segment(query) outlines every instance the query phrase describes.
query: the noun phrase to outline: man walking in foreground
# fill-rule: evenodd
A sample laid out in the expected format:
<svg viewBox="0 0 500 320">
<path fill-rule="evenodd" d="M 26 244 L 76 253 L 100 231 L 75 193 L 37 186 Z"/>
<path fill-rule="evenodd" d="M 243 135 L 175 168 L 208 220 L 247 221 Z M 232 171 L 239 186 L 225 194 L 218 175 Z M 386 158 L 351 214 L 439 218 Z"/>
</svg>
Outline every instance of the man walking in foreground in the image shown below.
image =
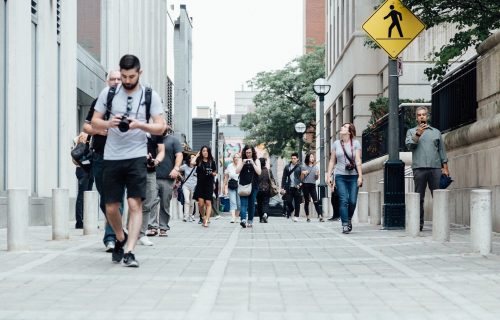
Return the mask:
<svg viewBox="0 0 500 320">
<path fill-rule="evenodd" d="M 448 161 L 444 147 L 443 139 L 439 130 L 430 126 L 427 122 L 428 118 L 428 109 L 425 107 L 419 107 L 416 109 L 417 127 L 408 129 L 405 142 L 407 147 L 412 153 L 412 165 L 415 187 L 415 192 L 420 193 L 420 231 L 423 231 L 424 219 L 424 200 L 427 184 L 432 194 L 435 189 L 439 189 L 440 179 L 442 174 L 449 176 Z"/>
<path fill-rule="evenodd" d="M 146 195 L 146 169 L 147 143 L 146 132 L 160 136 L 166 128 L 166 124 L 162 114 L 162 105 L 160 97 L 156 92 L 152 91 L 151 104 L 149 114 L 152 119 L 152 123 L 148 123 L 148 114 L 145 101 L 146 88 L 139 84 L 139 79 L 142 72 L 139 59 L 133 55 L 127 54 L 122 57 L 119 62 L 122 85 L 116 88 L 116 92 L 112 99 L 108 99 L 109 88 L 104 89 L 99 96 L 92 120 L 92 126 L 99 130 L 109 130 L 104 152 L 103 173 L 103 181 L 106 205 L 106 216 L 116 235 L 117 240 L 112 255 L 112 261 L 119 263 L 123 258 L 125 266 L 136 267 L 140 266 L 133 253 L 139 234 L 142 222 L 142 203 Z M 128 229 L 130 237 L 123 231 L 122 220 L 119 211 L 120 202 L 123 197 L 125 187 L 127 191 L 127 198 L 129 209 L 129 222 Z M 123 252 L 126 244 L 126 253 Z"/>
</svg>

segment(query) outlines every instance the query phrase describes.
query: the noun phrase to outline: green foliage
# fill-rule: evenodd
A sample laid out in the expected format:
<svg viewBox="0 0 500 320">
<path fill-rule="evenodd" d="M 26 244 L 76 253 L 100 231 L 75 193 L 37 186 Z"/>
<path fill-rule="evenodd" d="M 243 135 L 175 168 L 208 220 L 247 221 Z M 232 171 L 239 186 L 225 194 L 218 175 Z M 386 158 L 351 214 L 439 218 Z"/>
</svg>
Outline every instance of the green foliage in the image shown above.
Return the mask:
<svg viewBox="0 0 500 320">
<path fill-rule="evenodd" d="M 455 27 L 457 32 L 449 41 L 448 43 L 432 53 L 430 57 L 434 64 L 433 67 L 425 69 L 425 73 L 429 80 L 441 80 L 448 70 L 451 64 L 467 51 L 468 48 L 477 46 L 493 33 L 491 32 L 500 28 L 500 1 L 496 0 L 462 0 L 458 1 L 454 0 L 402 0 L 403 4 L 423 21 L 428 29 L 438 25 L 449 24 Z M 370 39 L 366 39 L 364 45 L 373 48 L 379 47 Z"/>
<path fill-rule="evenodd" d="M 245 143 L 264 144 L 270 155 L 285 156 L 292 150 L 297 151 L 297 135 L 293 126 L 298 122 L 304 122 L 308 128 L 311 126 L 315 127 L 315 102 L 316 96 L 312 88 L 314 81 L 319 78 L 324 76 L 324 46 L 313 46 L 314 50 L 291 61 L 283 69 L 258 73 L 249 83 L 259 92 L 254 99 L 256 109 L 254 113 L 249 113 L 243 117 L 240 127 L 248 133 Z M 310 147 L 305 144 L 305 148 Z"/>
<path fill-rule="evenodd" d="M 369 102 L 369 109 L 372 114 L 368 124 L 368 130 L 376 126 L 380 119 L 384 117 L 388 113 L 389 109 L 389 98 L 385 97 L 379 97 L 374 101 Z M 413 126 L 415 122 L 415 107 L 414 107 L 404 109 L 405 114 L 404 118 L 407 126 Z M 417 99 L 413 100 L 409 99 L 400 99 L 398 104 L 405 103 L 422 103 L 426 101 L 423 99 Z"/>
</svg>

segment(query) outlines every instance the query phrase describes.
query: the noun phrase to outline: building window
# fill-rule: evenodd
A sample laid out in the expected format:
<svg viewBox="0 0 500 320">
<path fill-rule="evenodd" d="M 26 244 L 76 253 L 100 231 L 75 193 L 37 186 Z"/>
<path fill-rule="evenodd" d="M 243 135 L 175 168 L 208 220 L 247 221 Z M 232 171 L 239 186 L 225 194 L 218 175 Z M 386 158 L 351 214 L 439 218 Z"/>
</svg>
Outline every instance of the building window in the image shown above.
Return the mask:
<svg viewBox="0 0 500 320">
<path fill-rule="evenodd" d="M 61 0 L 57 0 L 56 9 L 56 25 L 58 41 L 59 43 L 60 41 L 61 21 Z"/>
<path fill-rule="evenodd" d="M 167 97 L 165 113 L 166 115 L 166 121 L 169 126 L 172 127 L 173 121 L 172 112 L 173 114 L 173 83 L 170 78 L 167 78 Z"/>
<path fill-rule="evenodd" d="M 31 0 L 31 12 L 32 22 L 36 24 L 37 24 L 38 15 L 38 11 L 37 4 L 38 0 Z"/>
</svg>

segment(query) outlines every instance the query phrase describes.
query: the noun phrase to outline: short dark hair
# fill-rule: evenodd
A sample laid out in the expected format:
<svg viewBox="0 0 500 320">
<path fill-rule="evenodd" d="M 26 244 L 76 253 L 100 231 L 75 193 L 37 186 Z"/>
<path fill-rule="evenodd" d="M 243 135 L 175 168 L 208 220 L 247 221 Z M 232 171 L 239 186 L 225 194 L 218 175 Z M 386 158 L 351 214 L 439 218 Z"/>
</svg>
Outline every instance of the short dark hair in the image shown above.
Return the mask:
<svg viewBox="0 0 500 320">
<path fill-rule="evenodd" d="M 294 156 L 298 158 L 299 158 L 299 156 L 297 152 L 293 152 L 291 155 L 291 157 L 295 157 Z"/>
<path fill-rule="evenodd" d="M 127 54 L 120 59 L 119 65 L 120 69 L 126 70 L 135 69 L 139 72 L 141 68 L 140 61 L 135 55 Z"/>
</svg>

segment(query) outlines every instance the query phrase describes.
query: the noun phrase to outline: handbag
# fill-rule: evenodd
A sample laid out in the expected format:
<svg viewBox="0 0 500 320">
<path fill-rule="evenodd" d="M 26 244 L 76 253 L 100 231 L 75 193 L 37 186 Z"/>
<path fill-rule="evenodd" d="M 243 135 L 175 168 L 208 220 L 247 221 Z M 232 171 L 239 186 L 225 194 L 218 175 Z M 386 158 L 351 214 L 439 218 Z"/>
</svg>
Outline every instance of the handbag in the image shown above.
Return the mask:
<svg viewBox="0 0 500 320">
<path fill-rule="evenodd" d="M 71 155 L 73 162 L 87 172 L 90 171 L 91 166 L 91 162 L 93 154 L 90 145 L 90 141 L 91 137 L 89 134 L 85 142 L 79 142 L 71 151 Z"/>
<path fill-rule="evenodd" d="M 234 179 L 230 178 L 232 179 L 229 179 L 228 184 L 228 189 L 234 190 L 238 189 L 238 181 Z"/>
<path fill-rule="evenodd" d="M 238 194 L 241 196 L 249 196 L 251 194 L 252 190 L 252 182 L 251 182 L 248 184 L 244 185 L 238 184 Z"/>
<path fill-rule="evenodd" d="M 277 185 L 273 176 L 272 177 L 272 173 L 270 170 L 270 196 L 273 197 L 277 195 L 280 191 L 278 186 Z"/>
</svg>

